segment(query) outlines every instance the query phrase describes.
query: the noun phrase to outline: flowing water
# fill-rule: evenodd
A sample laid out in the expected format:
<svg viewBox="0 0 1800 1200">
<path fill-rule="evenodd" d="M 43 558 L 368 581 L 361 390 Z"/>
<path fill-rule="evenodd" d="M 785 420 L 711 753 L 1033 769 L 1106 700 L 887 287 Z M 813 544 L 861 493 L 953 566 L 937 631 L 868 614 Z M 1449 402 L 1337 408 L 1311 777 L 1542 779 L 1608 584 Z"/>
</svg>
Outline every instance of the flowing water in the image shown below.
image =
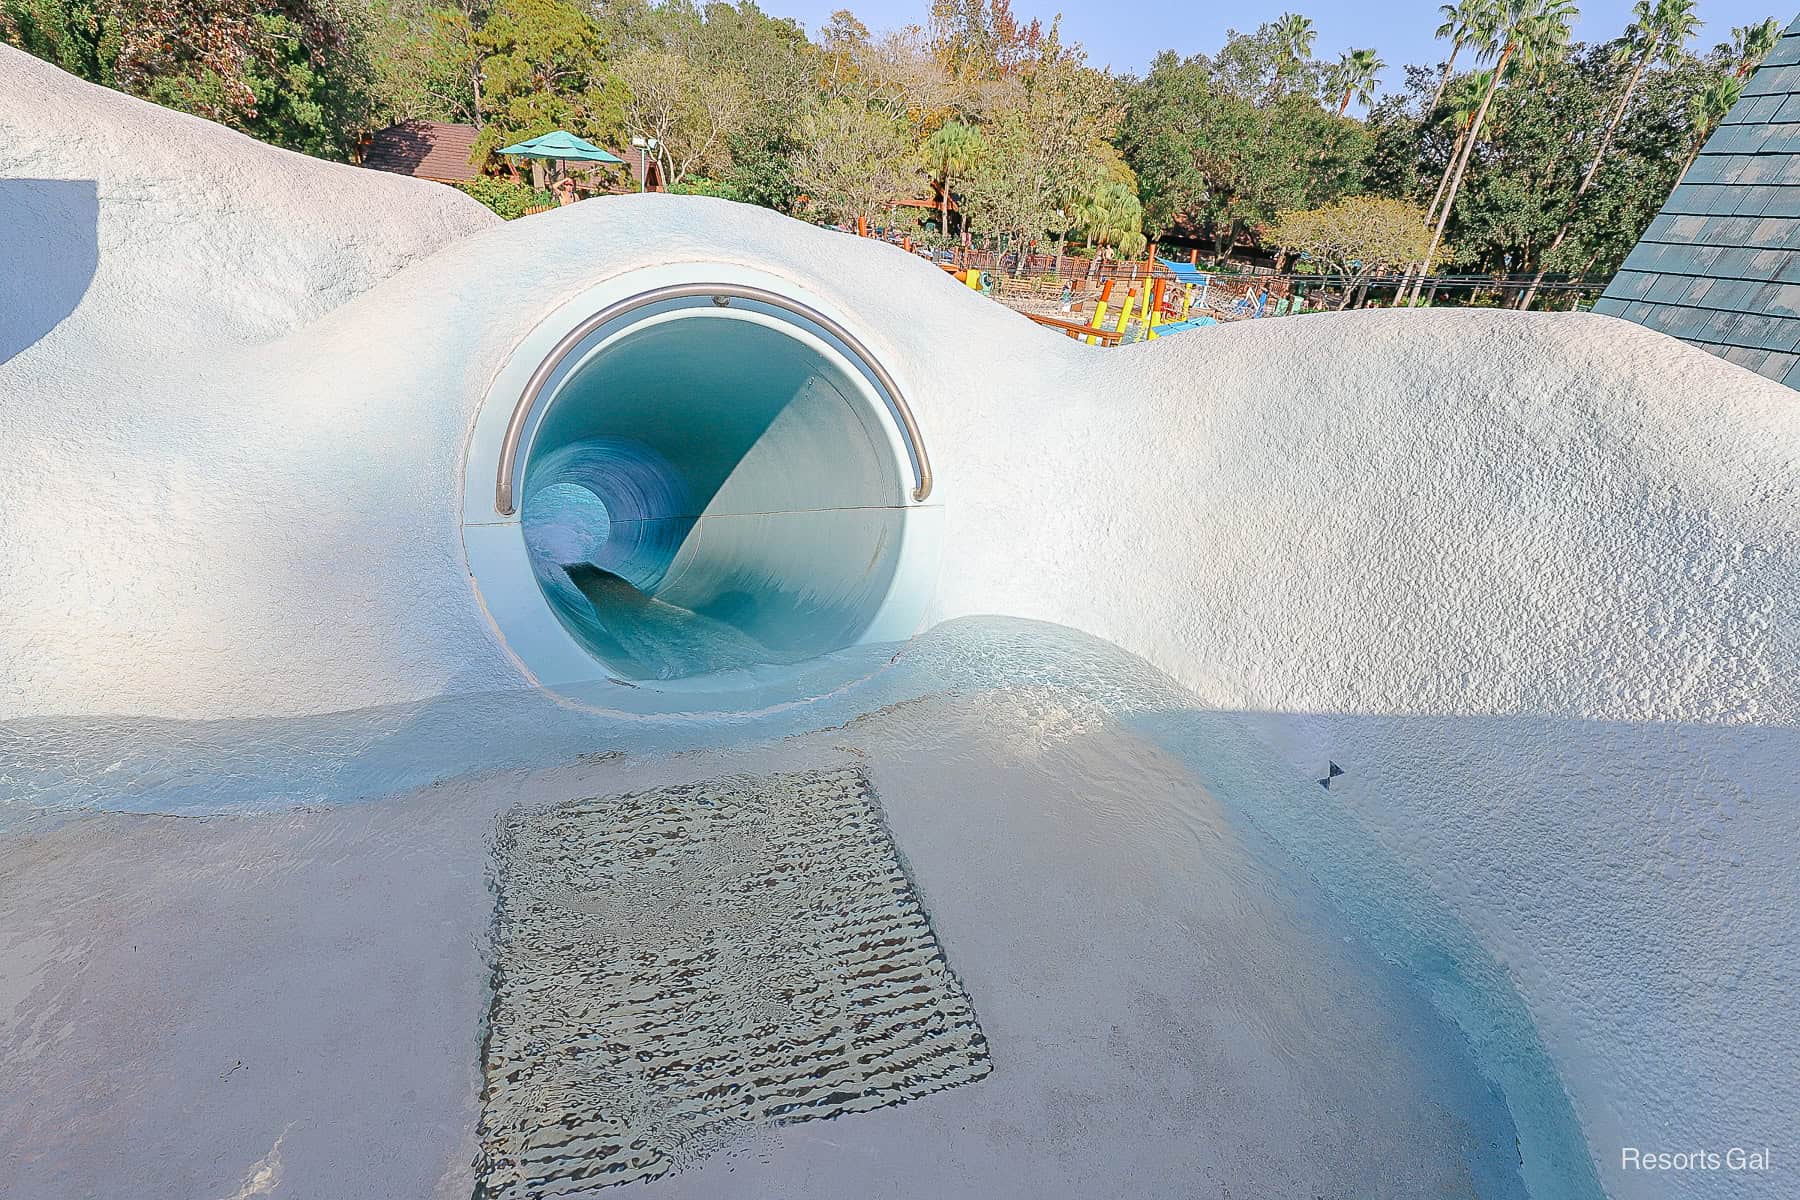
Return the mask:
<svg viewBox="0 0 1800 1200">
<path fill-rule="evenodd" d="M 36 724 L 3 731 L 9 801 L 0 806 L 0 1173 L 19 1196 L 888 1196 L 1523 1197 L 1548 1160 L 1568 1195 L 1591 1195 L 1567 1109 L 1532 1031 L 1473 949 L 1391 918 L 1407 886 L 1319 799 L 1329 791 L 1117 649 L 1051 626 L 985 619 L 951 624 L 902 648 L 861 648 L 716 695 L 595 692 L 585 706 L 531 694 L 470 697 L 295 722 Z"/>
</svg>

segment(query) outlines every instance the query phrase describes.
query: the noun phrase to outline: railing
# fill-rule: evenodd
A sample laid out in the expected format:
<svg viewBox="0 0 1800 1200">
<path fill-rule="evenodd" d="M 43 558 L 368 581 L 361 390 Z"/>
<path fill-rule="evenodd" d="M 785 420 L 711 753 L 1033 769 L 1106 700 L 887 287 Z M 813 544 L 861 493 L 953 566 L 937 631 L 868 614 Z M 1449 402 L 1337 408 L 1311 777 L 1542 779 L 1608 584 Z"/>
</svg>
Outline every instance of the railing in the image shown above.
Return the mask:
<svg viewBox="0 0 1800 1200">
<path fill-rule="evenodd" d="M 1008 278 L 1059 278 L 1072 282 L 1077 297 L 1087 288 L 1108 282 L 1132 284 L 1148 278 L 1175 279 L 1174 273 L 1152 259 L 1110 260 L 1074 255 L 1019 254 L 959 246 L 935 251 L 921 247 L 916 252 L 952 271 L 975 269 L 992 273 L 997 280 Z M 1339 290 L 1349 286 L 1373 292 L 1397 288 L 1410 281 L 1401 274 L 1384 274 L 1370 278 L 1275 271 L 1272 267 L 1250 263 L 1230 262 L 1223 264 L 1192 263 L 1193 269 L 1209 277 L 1213 289 L 1225 288 L 1236 296 L 1244 291 L 1271 292 L 1271 299 L 1320 288 Z M 1549 275 L 1539 282 L 1529 275 L 1460 273 L 1432 275 L 1421 282 L 1421 291 L 1518 291 L 1537 283 L 1537 290 L 1597 294 L 1610 282 L 1606 277 Z"/>
<path fill-rule="evenodd" d="M 1259 315 L 1277 315 L 1275 310 L 1299 312 L 1304 300 L 1310 300 L 1309 312 L 1333 308 L 1346 289 L 1357 293 L 1360 304 L 1388 302 L 1413 281 L 1396 273 L 1363 278 L 1339 275 L 1218 272 L 1198 269 L 1205 280 L 1205 304 L 1218 311 L 1241 312 L 1247 306 L 1261 309 Z M 983 271 L 993 282 L 992 294 L 1001 299 L 1045 294 L 1042 289 L 1068 283 L 1073 301 L 1081 304 L 1106 284 L 1134 289 L 1154 278 L 1172 286 L 1182 286 L 1174 273 L 1160 266 L 1148 271 L 1141 262 L 1116 274 L 1086 275 L 1037 269 L 1059 261 L 1047 258 L 1040 264 L 1033 260 L 1022 274 L 974 262 L 966 266 L 942 262 L 943 269 L 961 274 L 972 268 Z M 1532 276 L 1459 274 L 1429 276 L 1419 282 L 1422 296 L 1441 292 L 1479 294 L 1517 295 L 1534 283 Z M 1605 278 L 1548 276 L 1537 284 L 1538 293 L 1591 298 L 1603 292 L 1609 281 Z M 1016 289 L 1036 287 L 1038 291 L 1020 293 Z"/>
<path fill-rule="evenodd" d="M 917 483 L 910 494 L 915 502 L 923 502 L 933 490 L 933 473 L 916 419 L 891 375 L 855 336 L 832 319 L 803 304 L 766 289 L 734 284 L 703 283 L 668 286 L 651 290 L 617 302 L 583 320 L 560 339 L 530 377 L 510 417 L 502 442 L 496 482 L 495 505 L 499 514 L 509 516 L 517 511 L 514 480 L 520 447 L 528 420 L 546 384 L 567 356 L 599 330 L 633 312 L 654 304 L 708 297 L 717 307 L 727 307 L 735 300 L 745 300 L 795 315 L 824 331 L 850 352 L 873 376 L 905 436 Z"/>
<path fill-rule="evenodd" d="M 1098 327 L 1031 312 L 1024 312 L 1024 316 L 1042 326 L 1062 331 L 1072 339 L 1085 340 L 1104 346 L 1118 346 L 1129 336 L 1125 331 Z"/>
<path fill-rule="evenodd" d="M 1169 278 L 1169 272 L 1141 259 L 1121 260 L 1096 259 L 1082 256 L 1029 254 L 1022 257 L 1013 253 L 957 247 L 953 250 L 916 251 L 947 267 L 959 270 L 977 269 L 1011 277 L 1031 277 L 1052 276 L 1098 283 L 1110 281 L 1134 282 L 1156 274 Z"/>
</svg>

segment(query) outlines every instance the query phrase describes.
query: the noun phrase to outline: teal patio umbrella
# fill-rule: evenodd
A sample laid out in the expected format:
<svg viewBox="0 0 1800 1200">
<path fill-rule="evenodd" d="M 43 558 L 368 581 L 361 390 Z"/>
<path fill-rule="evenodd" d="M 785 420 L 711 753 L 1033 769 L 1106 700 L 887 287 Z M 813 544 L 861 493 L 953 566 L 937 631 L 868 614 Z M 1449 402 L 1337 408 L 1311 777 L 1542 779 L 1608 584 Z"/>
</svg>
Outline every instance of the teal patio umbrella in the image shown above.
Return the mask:
<svg viewBox="0 0 1800 1200">
<path fill-rule="evenodd" d="M 539 160 L 596 164 L 624 164 L 624 160 L 568 132 L 559 130 L 505 147 L 498 153 Z M 533 186 L 544 186 L 539 168 L 533 164 Z"/>
<path fill-rule="evenodd" d="M 623 165 L 624 160 L 570 133 L 559 130 L 511 145 L 500 150 L 500 154 L 551 160 L 619 164 Z"/>
</svg>

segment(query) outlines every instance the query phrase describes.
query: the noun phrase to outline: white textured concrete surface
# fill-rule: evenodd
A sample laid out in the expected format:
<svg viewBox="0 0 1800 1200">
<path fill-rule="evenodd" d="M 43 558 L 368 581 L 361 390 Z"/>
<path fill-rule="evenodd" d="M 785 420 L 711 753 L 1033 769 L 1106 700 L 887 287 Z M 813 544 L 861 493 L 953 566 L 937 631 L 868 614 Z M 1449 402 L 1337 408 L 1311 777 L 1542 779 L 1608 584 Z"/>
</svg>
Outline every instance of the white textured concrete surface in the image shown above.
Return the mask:
<svg viewBox="0 0 1800 1200">
<path fill-rule="evenodd" d="M 912 1200 L 919 1197 L 1013 1200 L 1176 1195 L 1519 1200 L 1508 1121 L 1452 1029 L 1342 928 L 1306 879 L 1257 861 L 1208 792 L 1166 752 L 1042 691 L 938 697 L 873 714 L 848 729 L 657 762 L 622 759 L 462 779 L 378 804 L 242 817 L 86 816 L 38 837 L 0 837 L 0 941 L 27 988 L 0 995 L 0 1176 L 23 1197 L 228 1198 L 266 1166 L 276 1175 L 269 1196 L 467 1200 L 478 1150 L 480 1023 L 493 986 L 480 968 L 495 906 L 482 869 L 496 814 L 519 802 L 605 795 L 732 774 L 866 764 L 943 950 L 976 1000 L 994 1071 L 985 1079 L 873 1112 L 762 1129 L 663 1179 L 581 1193 L 655 1200 Z"/>
<path fill-rule="evenodd" d="M 12 321 L 28 320 L 48 300 L 85 285 L 85 301 L 52 341 L 73 343 L 63 352 L 78 358 L 83 339 L 105 335 L 144 354 L 225 343 L 268 340 L 319 316 L 405 265 L 500 220 L 479 203 L 447 187 L 294 155 L 222 128 L 103 88 L 89 87 L 23 52 L 0 44 L 0 177 L 7 214 L 6 271 L 0 272 L 0 310 Z"/>
<path fill-rule="evenodd" d="M 1035 328 L 898 251 L 720 202 L 655 196 L 608 199 L 497 227 L 448 190 L 307 161 L 80 83 L 0 47 L 0 257 L 0 344 L 18 348 L 0 372 L 0 721 L 111 715 L 205 719 L 321 713 L 517 683 L 469 587 L 458 529 L 463 452 L 487 383 L 545 311 L 610 274 L 671 261 L 733 262 L 792 279 L 846 311 L 910 397 L 935 464 L 947 535 L 935 616 L 996 612 L 1074 625 L 1145 657 L 1309 770 L 1339 760 L 1352 775 L 1318 800 L 1365 828 L 1503 968 L 1543 1033 L 1610 1193 L 1622 1197 L 1735 1195 L 1743 1180 L 1712 1172 L 1649 1176 L 1621 1171 L 1617 1148 L 1720 1148 L 1791 1139 L 1800 1118 L 1800 1020 L 1788 951 L 1800 941 L 1800 611 L 1800 408 L 1791 392 L 1672 340 L 1609 318 L 1465 311 L 1356 313 L 1237 325 L 1108 353 Z M 1272 831 L 1305 857 L 1313 818 L 1270 815 Z M 67 266 L 89 259 L 93 278 L 74 293 Z M 93 229 L 81 228 L 84 182 L 93 181 Z"/>
</svg>

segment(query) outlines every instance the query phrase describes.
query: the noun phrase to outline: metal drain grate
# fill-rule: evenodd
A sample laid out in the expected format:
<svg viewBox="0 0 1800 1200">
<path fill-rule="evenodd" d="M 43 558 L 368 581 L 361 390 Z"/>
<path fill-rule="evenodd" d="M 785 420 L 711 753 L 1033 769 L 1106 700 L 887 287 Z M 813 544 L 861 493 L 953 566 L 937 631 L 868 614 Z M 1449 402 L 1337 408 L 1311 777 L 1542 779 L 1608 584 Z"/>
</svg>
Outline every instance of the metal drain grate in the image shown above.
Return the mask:
<svg viewBox="0 0 1800 1200">
<path fill-rule="evenodd" d="M 483 1057 L 486 1079 L 477 1196 L 493 1198 L 561 1196 L 613 1184 L 658 1178 L 762 1128 L 898 1104 L 988 1074 L 987 1047 L 968 998 L 943 956 L 861 771 L 844 769 L 756 777 L 742 776 L 509 814 L 497 840 L 498 933 L 494 1004 Z"/>
</svg>

